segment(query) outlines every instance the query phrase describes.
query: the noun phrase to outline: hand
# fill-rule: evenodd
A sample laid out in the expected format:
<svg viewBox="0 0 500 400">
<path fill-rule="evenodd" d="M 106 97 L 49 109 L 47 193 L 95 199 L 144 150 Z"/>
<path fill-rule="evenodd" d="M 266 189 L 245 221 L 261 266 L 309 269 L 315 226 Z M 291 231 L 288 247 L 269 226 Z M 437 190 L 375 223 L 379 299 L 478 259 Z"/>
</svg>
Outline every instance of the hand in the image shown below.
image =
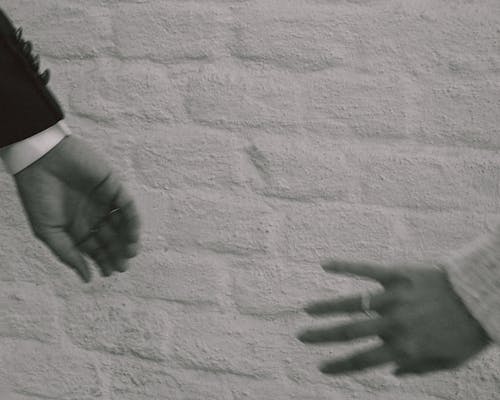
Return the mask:
<svg viewBox="0 0 500 400">
<path fill-rule="evenodd" d="M 139 229 L 139 217 L 135 204 L 115 174 L 103 159 L 82 140 L 74 136 L 67 136 L 56 146 L 41 158 L 14 176 L 18 191 L 35 236 L 44 242 L 61 261 L 74 269 L 85 282 L 89 282 L 91 278 L 90 270 L 83 254 L 90 256 L 100 267 L 102 275 L 109 276 L 114 271 L 126 271 L 126 259 L 135 256 L 138 251 Z"/>
<path fill-rule="evenodd" d="M 347 341 L 367 337 L 378 337 L 382 343 L 370 349 L 356 353 L 344 359 L 334 360 L 323 364 L 319 369 L 326 374 L 342 374 L 366 369 L 388 363 L 394 363 L 398 366 L 394 373 L 398 375 L 412 373 L 421 374 L 437 370 L 455 368 L 482 350 L 490 342 L 487 334 L 479 324 L 470 314 L 453 290 L 444 271 L 433 266 L 422 266 L 388 267 L 365 263 L 346 262 L 330 260 L 321 264 L 326 272 L 355 275 L 370 278 L 379 282 L 386 289 L 368 297 L 364 296 L 356 296 L 310 304 L 305 310 L 311 316 L 324 316 L 329 314 L 365 312 L 369 317 L 324 329 L 307 330 L 298 336 L 303 343 L 318 344 Z"/>
</svg>

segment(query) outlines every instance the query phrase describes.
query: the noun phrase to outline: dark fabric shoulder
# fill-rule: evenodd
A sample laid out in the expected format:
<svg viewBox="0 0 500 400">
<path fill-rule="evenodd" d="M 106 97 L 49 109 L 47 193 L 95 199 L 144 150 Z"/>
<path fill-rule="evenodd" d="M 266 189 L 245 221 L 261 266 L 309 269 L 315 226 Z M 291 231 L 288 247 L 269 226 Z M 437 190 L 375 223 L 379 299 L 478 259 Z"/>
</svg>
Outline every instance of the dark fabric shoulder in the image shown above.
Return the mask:
<svg viewBox="0 0 500 400">
<path fill-rule="evenodd" d="M 13 36 L 15 33 L 15 29 L 12 23 L 8 17 L 2 9 L 0 7 L 0 34 Z"/>
<path fill-rule="evenodd" d="M 0 147 L 6 146 L 34 135 L 46 129 L 55 124 L 64 117 L 62 110 L 55 97 L 47 87 L 49 75 L 48 71 L 39 73 L 39 57 L 32 54 L 32 43 L 22 38 L 22 29 L 16 28 L 5 13 L 0 8 Z"/>
</svg>

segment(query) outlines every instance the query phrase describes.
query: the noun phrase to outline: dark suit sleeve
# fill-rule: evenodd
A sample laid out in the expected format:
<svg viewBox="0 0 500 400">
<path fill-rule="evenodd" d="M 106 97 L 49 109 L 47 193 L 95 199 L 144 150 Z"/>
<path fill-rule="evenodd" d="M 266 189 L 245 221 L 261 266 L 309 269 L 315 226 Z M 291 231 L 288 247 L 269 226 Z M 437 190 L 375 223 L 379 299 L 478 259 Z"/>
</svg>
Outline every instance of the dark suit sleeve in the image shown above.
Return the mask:
<svg viewBox="0 0 500 400">
<path fill-rule="evenodd" d="M 0 8 L 0 148 L 30 137 L 46 129 L 55 124 L 64 117 L 62 110 L 54 96 L 47 87 L 48 77 L 48 70 L 41 75 L 38 70 L 38 59 L 31 54 L 31 43 L 22 39 L 22 30 L 16 30 L 4 12 Z"/>
</svg>

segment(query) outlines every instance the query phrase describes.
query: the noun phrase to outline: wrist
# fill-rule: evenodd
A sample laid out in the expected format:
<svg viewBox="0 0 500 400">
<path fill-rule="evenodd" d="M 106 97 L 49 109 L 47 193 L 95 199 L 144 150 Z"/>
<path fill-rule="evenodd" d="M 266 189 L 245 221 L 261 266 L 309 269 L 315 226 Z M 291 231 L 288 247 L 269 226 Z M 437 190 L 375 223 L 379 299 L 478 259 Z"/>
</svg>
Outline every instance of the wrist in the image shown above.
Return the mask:
<svg viewBox="0 0 500 400">
<path fill-rule="evenodd" d="M 16 175 L 24 169 L 36 161 L 41 158 L 56 146 L 67 136 L 71 134 L 70 130 L 62 120 L 59 123 L 41 132 L 26 139 L 0 149 L 0 155 L 8 172 L 12 175 Z"/>
</svg>

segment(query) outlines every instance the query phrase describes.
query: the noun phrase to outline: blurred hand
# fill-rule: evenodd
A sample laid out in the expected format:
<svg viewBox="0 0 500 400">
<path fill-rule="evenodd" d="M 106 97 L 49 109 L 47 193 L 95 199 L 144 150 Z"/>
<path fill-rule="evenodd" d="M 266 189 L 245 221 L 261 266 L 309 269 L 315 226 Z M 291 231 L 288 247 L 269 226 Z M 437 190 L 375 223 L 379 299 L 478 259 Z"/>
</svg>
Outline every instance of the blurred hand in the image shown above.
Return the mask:
<svg viewBox="0 0 500 400">
<path fill-rule="evenodd" d="M 346 358 L 330 361 L 323 364 L 319 369 L 326 374 L 342 374 L 366 369 L 388 363 L 394 363 L 397 367 L 394 373 L 398 375 L 411 373 L 421 374 L 442 369 L 450 369 L 458 366 L 482 350 L 490 342 L 487 334 L 479 324 L 470 314 L 453 290 L 444 271 L 433 266 L 395 266 L 389 267 L 371 264 L 329 260 L 321 264 L 324 270 L 328 272 L 365 277 L 378 281 L 386 289 L 370 295 L 356 296 L 313 303 L 306 307 L 306 312 L 313 316 L 321 316 L 350 313 L 365 313 L 365 317 L 348 323 L 321 329 L 309 329 L 298 336 L 300 341 L 310 344 L 321 344 L 350 341 L 358 338 L 378 337 L 382 344 L 356 353 Z"/>
<path fill-rule="evenodd" d="M 83 255 L 91 257 L 99 267 L 103 276 L 109 276 L 114 271 L 124 272 L 127 268 L 126 259 L 133 257 L 138 253 L 139 229 L 139 217 L 135 204 L 115 174 L 104 160 L 82 140 L 74 136 L 67 136 L 56 146 L 41 158 L 14 176 L 18 191 L 35 236 L 44 242 L 61 261 L 77 272 L 84 282 L 89 282 L 91 278 L 90 269 Z"/>
</svg>

